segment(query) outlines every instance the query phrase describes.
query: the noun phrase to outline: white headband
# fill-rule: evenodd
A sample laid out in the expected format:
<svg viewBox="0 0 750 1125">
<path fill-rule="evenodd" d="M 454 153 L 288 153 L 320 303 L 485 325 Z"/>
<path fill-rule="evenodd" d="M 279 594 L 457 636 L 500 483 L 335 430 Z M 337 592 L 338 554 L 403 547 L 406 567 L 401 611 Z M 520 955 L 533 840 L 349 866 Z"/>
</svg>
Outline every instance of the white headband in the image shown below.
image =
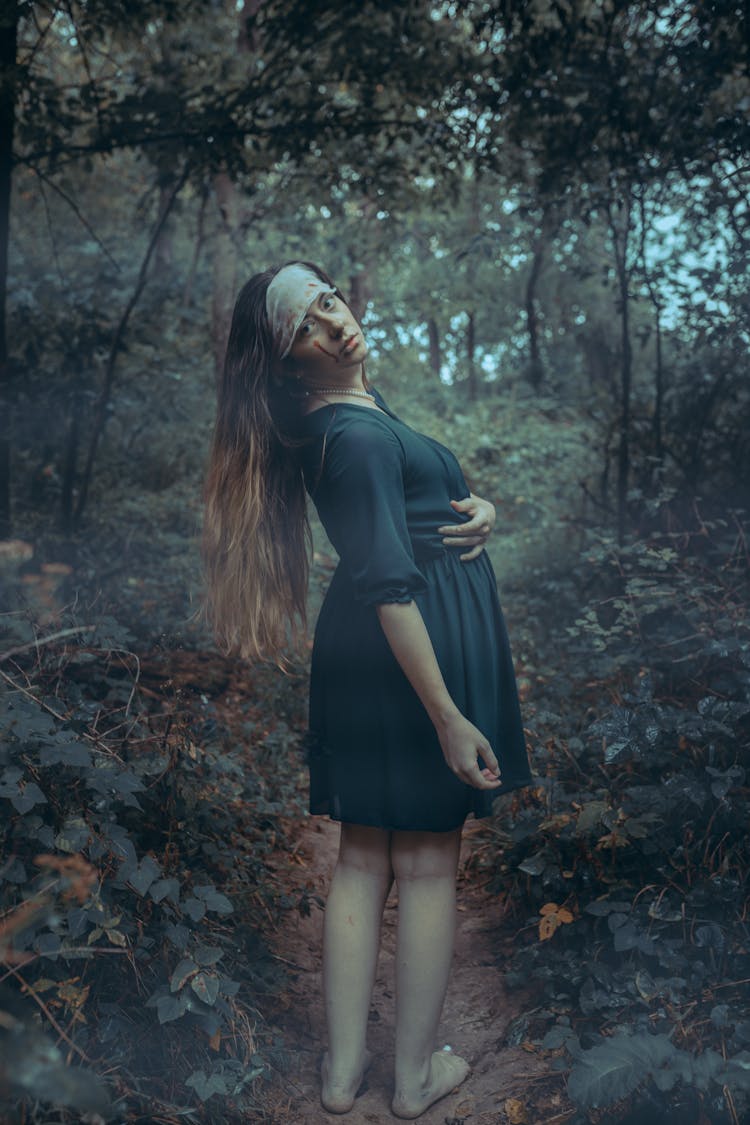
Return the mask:
<svg viewBox="0 0 750 1125">
<path fill-rule="evenodd" d="M 273 279 L 266 292 L 266 309 L 274 340 L 277 346 L 280 360 L 285 358 L 291 349 L 297 332 L 313 301 L 322 294 L 333 292 L 332 286 L 324 282 L 307 267 L 299 263 L 283 267 Z"/>
</svg>

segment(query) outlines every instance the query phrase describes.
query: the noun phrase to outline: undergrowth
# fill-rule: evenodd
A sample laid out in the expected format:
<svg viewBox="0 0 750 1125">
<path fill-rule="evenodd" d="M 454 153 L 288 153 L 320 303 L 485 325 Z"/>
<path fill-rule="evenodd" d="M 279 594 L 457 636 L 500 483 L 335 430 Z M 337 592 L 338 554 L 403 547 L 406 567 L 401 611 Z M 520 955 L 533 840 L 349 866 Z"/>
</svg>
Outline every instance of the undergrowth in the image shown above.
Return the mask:
<svg viewBox="0 0 750 1125">
<path fill-rule="evenodd" d="M 531 720 L 543 782 L 509 830 L 500 829 L 498 853 L 487 853 L 496 888 L 522 927 L 508 982 L 538 984 L 540 1003 L 512 1026 L 509 1037 L 550 1053 L 554 1067 L 566 1072 L 568 1093 L 580 1110 L 579 1122 L 670 1121 L 737 1124 L 750 1118 L 750 938 L 748 889 L 750 796 L 745 766 L 750 730 L 750 624 L 747 619 L 748 515 L 740 508 L 706 516 L 699 502 L 687 514 L 665 497 L 645 513 L 640 534 L 622 548 L 608 535 L 594 532 L 572 574 L 543 582 L 529 598 L 525 631 L 534 634 L 545 699 Z"/>
<path fill-rule="evenodd" d="M 129 1120 L 219 1122 L 262 1120 L 265 1080 L 285 1064 L 284 1045 L 262 1018 L 257 997 L 282 986 L 282 976 L 259 934 L 275 909 L 292 905 L 268 872 L 267 857 L 285 842 L 290 817 L 299 818 L 301 759 L 295 770 L 297 732 L 301 719 L 298 683 L 267 670 L 248 671 L 212 655 L 136 649 L 128 630 L 109 617 L 87 626 L 68 611 L 36 628 L 18 612 L 0 617 L 0 831 L 2 835 L 0 945 L 0 990 L 3 1103 L 18 1121 Z"/>
</svg>

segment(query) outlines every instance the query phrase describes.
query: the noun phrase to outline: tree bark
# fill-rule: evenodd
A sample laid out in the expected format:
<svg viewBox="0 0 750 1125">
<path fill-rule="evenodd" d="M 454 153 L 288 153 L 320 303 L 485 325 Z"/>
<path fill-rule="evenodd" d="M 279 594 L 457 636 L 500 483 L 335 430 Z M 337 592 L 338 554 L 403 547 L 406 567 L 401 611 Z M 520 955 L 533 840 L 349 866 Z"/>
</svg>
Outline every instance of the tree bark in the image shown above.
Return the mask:
<svg viewBox="0 0 750 1125">
<path fill-rule="evenodd" d="M 213 240 L 213 279 L 211 332 L 215 374 L 217 385 L 221 377 L 231 323 L 232 311 L 237 291 L 239 269 L 240 239 L 242 227 L 242 206 L 235 184 L 228 172 L 221 170 L 214 174 L 212 184 L 219 211 L 219 229 Z M 239 10 L 239 19 L 236 32 L 235 49 L 240 56 L 260 49 L 260 39 L 253 29 L 250 35 L 248 29 L 261 7 L 262 0 L 247 0 Z"/>
<path fill-rule="evenodd" d="M 475 357 L 475 314 L 473 310 L 467 312 L 468 319 L 466 337 L 468 382 L 468 397 L 471 402 L 475 402 L 478 396 L 477 375 Z"/>
<path fill-rule="evenodd" d="M 237 291 L 238 261 L 239 203 L 235 186 L 228 172 L 218 172 L 213 178 L 213 187 L 219 210 L 219 228 L 213 239 L 213 267 L 212 326 L 211 330 L 215 372 L 217 383 L 221 377 L 231 322 L 232 310 Z"/>
<path fill-rule="evenodd" d="M 543 219 L 542 226 L 542 233 L 534 242 L 532 264 L 525 290 L 525 306 L 527 329 L 529 341 L 530 360 L 528 370 L 529 379 L 534 389 L 538 391 L 544 378 L 544 366 L 541 359 L 538 332 L 538 318 L 536 308 L 536 289 L 543 266 L 546 244 Z"/>
<path fill-rule="evenodd" d="M 655 302 L 655 325 L 656 347 L 655 380 L 655 394 L 653 428 L 655 455 L 659 464 L 663 464 L 664 458 L 663 431 L 662 423 L 664 382 L 663 375 L 662 335 L 661 326 L 661 307 Z"/>
<path fill-rule="evenodd" d="M 350 275 L 349 284 L 348 304 L 358 321 L 361 321 L 367 308 L 367 304 L 372 294 L 369 275 L 369 271 L 366 267 Z"/>
<path fill-rule="evenodd" d="M 16 96 L 17 77 L 15 73 L 19 11 L 17 0 L 6 0 L 0 11 L 0 540 L 11 536 L 10 437 L 10 372 L 8 360 L 6 321 L 8 259 Z"/>
<path fill-rule="evenodd" d="M 168 284 L 171 278 L 173 262 L 173 234 L 170 223 L 166 223 L 162 230 L 157 243 L 154 256 L 154 279 L 160 284 Z M 170 198 L 174 184 L 172 179 L 160 182 L 159 193 L 159 212 L 161 213 Z"/>
<path fill-rule="evenodd" d="M 442 357 L 438 327 L 437 323 L 434 317 L 429 317 L 427 323 L 429 342 L 429 349 L 430 365 L 438 381 L 441 382 Z"/>
<path fill-rule="evenodd" d="M 608 210 L 610 230 L 612 238 L 620 302 L 621 345 L 620 380 L 620 431 L 617 458 L 617 512 L 618 544 L 624 545 L 627 526 L 627 497 L 630 455 L 630 418 L 632 371 L 632 351 L 630 338 L 629 301 L 629 283 L 630 273 L 627 260 L 632 202 L 629 191 L 622 206 L 624 214 L 619 225 L 610 205 Z"/>
<path fill-rule="evenodd" d="M 664 388 L 661 311 L 662 305 L 648 263 L 646 248 L 647 214 L 645 192 L 642 188 L 639 195 L 640 213 L 640 229 L 641 245 L 640 249 L 641 269 L 654 311 L 655 329 L 655 383 L 654 412 L 652 426 L 655 456 L 659 466 L 663 465 L 665 451 L 663 441 L 663 394 Z"/>
<path fill-rule="evenodd" d="M 183 304 L 187 309 L 193 305 L 193 289 L 204 238 L 204 224 L 206 208 L 209 192 L 208 186 L 203 187 L 198 215 L 195 245 L 183 292 Z"/>
<path fill-rule="evenodd" d="M 74 517 L 74 494 L 78 460 L 80 395 L 76 392 L 71 397 L 71 411 L 69 419 L 63 470 L 61 494 L 61 527 L 64 534 L 68 535 L 73 531 Z"/>
<path fill-rule="evenodd" d="M 358 211 L 358 223 L 359 235 L 351 250 L 356 256 L 350 273 L 348 303 L 358 320 L 362 320 L 372 293 L 372 280 L 374 255 L 373 246 L 373 237 L 378 224 L 374 217 L 380 205 L 376 199 L 365 196 L 360 201 Z"/>
</svg>

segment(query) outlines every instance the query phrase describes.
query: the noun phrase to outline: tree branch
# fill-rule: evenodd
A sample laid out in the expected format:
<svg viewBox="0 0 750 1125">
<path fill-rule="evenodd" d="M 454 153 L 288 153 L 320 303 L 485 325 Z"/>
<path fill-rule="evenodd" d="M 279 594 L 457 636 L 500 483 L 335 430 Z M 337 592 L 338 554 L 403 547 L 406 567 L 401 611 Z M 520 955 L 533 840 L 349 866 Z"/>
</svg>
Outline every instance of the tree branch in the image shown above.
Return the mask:
<svg viewBox="0 0 750 1125">
<path fill-rule="evenodd" d="M 149 264 L 162 230 L 180 191 L 188 179 L 191 166 L 187 161 L 181 174 L 175 182 L 171 192 L 164 204 L 153 229 L 147 250 L 142 261 L 136 285 L 117 326 L 113 339 L 107 363 L 103 385 L 95 409 L 92 433 L 80 491 L 74 517 L 74 525 L 79 523 L 86 504 L 91 476 L 99 440 L 106 421 L 106 413 L 114 380 L 115 366 L 129 319 L 146 284 Z"/>
<path fill-rule="evenodd" d="M 45 173 L 35 166 L 29 165 L 30 170 L 44 183 L 45 183 L 67 203 L 81 223 L 111 263 L 120 272 L 121 267 L 82 213 L 73 199 Z"/>
</svg>

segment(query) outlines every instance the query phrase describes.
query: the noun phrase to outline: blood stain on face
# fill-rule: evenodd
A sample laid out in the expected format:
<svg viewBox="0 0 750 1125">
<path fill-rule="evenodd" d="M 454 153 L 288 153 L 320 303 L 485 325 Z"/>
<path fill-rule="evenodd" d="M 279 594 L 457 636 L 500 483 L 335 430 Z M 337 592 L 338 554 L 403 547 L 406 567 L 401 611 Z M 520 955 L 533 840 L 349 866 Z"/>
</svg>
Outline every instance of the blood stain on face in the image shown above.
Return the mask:
<svg viewBox="0 0 750 1125">
<path fill-rule="evenodd" d="M 338 356 L 324 348 L 318 341 L 314 341 L 312 345 L 328 356 L 332 358 L 338 362 Z"/>
</svg>

